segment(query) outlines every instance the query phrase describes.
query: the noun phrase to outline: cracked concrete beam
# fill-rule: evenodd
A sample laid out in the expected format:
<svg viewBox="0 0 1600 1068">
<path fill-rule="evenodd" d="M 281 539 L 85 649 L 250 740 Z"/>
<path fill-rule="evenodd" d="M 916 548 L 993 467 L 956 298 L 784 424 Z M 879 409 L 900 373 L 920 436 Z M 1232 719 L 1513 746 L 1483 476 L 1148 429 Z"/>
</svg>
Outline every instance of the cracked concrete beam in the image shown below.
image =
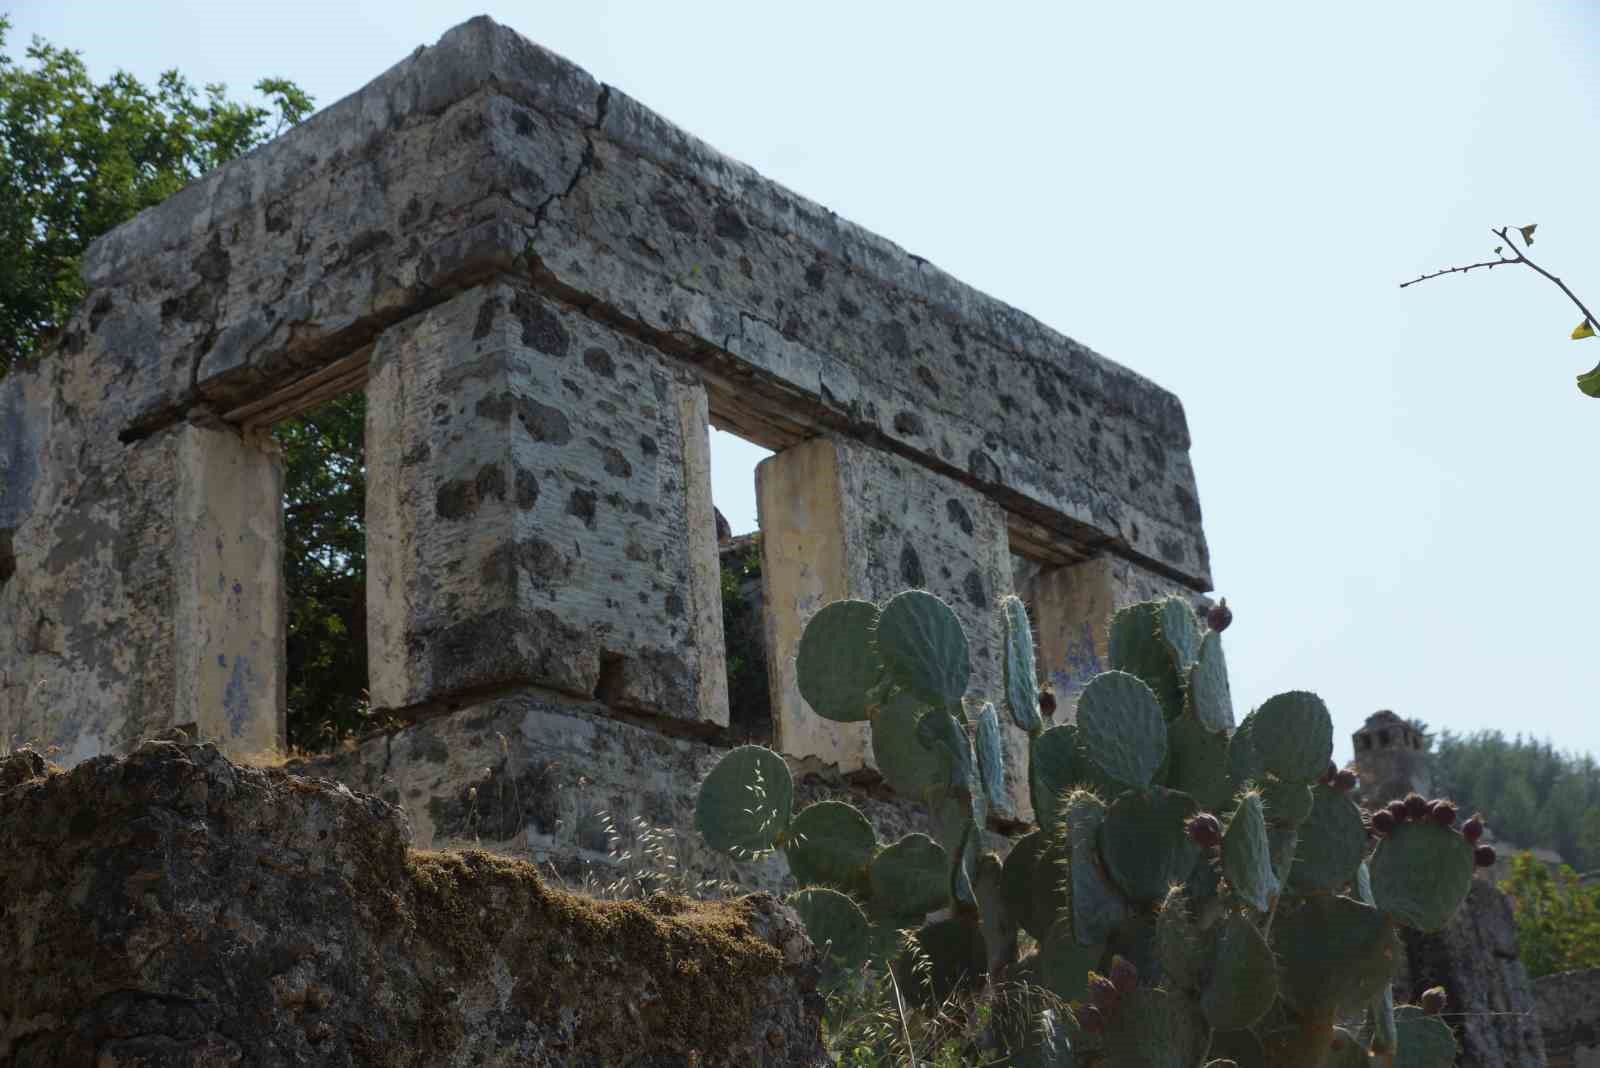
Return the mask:
<svg viewBox="0 0 1600 1068">
<path fill-rule="evenodd" d="M 66 331 L 63 346 L 117 354 L 115 432 L 132 439 L 173 422 L 199 399 L 227 411 L 351 353 L 391 326 L 498 275 L 516 275 L 617 330 L 701 368 L 711 386 L 712 418 L 735 390 L 740 428 L 775 445 L 792 443 L 796 427 L 826 430 L 887 449 L 981 491 L 1014 516 L 1083 552 L 1113 551 L 1201 591 L 1211 583 L 1183 407 L 1171 393 L 725 156 L 577 67 L 483 17 L 464 24 L 278 140 L 218 170 L 98 241 L 85 259 L 90 298 Z"/>
</svg>

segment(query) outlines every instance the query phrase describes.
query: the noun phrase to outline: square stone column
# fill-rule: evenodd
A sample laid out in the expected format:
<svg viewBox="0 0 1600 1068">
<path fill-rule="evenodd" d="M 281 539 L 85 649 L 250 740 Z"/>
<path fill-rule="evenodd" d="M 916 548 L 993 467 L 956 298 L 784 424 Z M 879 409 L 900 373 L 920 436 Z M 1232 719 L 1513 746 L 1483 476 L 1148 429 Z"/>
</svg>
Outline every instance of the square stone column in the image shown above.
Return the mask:
<svg viewBox="0 0 1600 1068">
<path fill-rule="evenodd" d="M 395 708 L 531 685 L 599 699 L 611 707 L 721 727 L 728 719 L 718 566 L 710 492 L 705 392 L 689 369 L 513 281 L 482 285 L 384 332 L 375 349 L 368 392 L 368 599 L 373 705 Z"/>
<path fill-rule="evenodd" d="M 966 630 L 973 669 L 967 701 L 972 710 L 1002 695 L 1002 632 L 997 611 L 999 599 L 1011 592 L 1010 556 L 1004 512 L 972 489 L 902 458 L 852 442 L 819 437 L 766 459 L 757 468 L 757 495 L 762 535 L 768 659 L 777 749 L 790 756 L 815 759 L 846 774 L 875 768 L 867 724 L 839 724 L 816 715 L 799 695 L 794 662 L 806 620 L 827 603 L 846 597 L 881 602 L 910 587 L 924 588 L 950 603 Z M 1025 736 L 1001 709 L 1010 804 L 1000 817 L 1028 819 Z"/>
<path fill-rule="evenodd" d="M 234 427 L 190 425 L 179 429 L 174 563 L 176 592 L 174 725 L 186 725 L 233 756 L 277 754 L 285 745 L 286 656 L 282 510 L 283 468 L 275 443 L 265 436 L 243 437 Z"/>
<path fill-rule="evenodd" d="M 1108 555 L 1077 564 L 1048 569 L 1031 578 L 1018 592 L 1028 604 L 1035 631 L 1039 672 L 1052 685 L 1058 701 L 1057 722 L 1074 722 L 1077 698 L 1094 675 L 1109 669 L 1109 623 L 1114 612 L 1129 604 L 1177 595 L 1197 604 L 1201 596 L 1182 584 L 1122 558 Z"/>
</svg>

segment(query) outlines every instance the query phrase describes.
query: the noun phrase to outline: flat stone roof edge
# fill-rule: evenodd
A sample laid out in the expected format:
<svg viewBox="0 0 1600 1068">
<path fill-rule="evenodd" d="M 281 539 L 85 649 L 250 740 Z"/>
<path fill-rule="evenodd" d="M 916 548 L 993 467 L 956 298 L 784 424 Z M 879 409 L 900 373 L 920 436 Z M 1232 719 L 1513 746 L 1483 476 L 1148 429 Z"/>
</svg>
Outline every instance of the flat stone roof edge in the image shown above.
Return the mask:
<svg viewBox="0 0 1600 1068">
<path fill-rule="evenodd" d="M 177 194 L 96 240 L 85 255 L 84 276 L 91 288 L 113 281 L 195 229 L 191 221 L 228 211 L 228 202 L 259 199 L 276 180 L 288 181 L 319 162 L 305 157 L 301 145 L 334 142 L 351 154 L 415 116 L 434 116 L 485 88 L 527 105 L 599 130 L 607 139 L 700 182 L 789 216 L 798 236 L 850 259 L 858 269 L 869 265 L 880 280 L 960 315 L 1033 356 L 1068 353 L 1101 374 L 1121 378 L 1146 408 L 1144 421 L 1171 443 L 1187 449 L 1190 440 L 1181 400 L 1171 391 L 1052 328 L 1031 315 L 968 284 L 889 239 L 847 219 L 731 157 L 614 87 L 604 85 L 580 67 L 487 16 L 477 16 L 446 31 L 433 46 L 422 46 L 364 86 L 315 114 L 293 130 L 196 180 Z M 236 181 L 248 187 L 253 195 L 229 196 L 227 187 Z M 603 95 L 611 99 L 602 123 L 599 107 Z"/>
</svg>

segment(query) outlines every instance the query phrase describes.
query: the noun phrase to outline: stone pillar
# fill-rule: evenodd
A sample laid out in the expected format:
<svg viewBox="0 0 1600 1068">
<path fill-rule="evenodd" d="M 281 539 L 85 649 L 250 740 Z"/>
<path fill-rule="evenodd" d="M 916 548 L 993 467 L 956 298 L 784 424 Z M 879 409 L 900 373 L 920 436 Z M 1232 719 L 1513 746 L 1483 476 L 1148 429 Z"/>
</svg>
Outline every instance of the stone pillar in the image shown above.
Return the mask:
<svg viewBox="0 0 1600 1068">
<path fill-rule="evenodd" d="M 192 424 L 179 429 L 174 565 L 176 570 L 175 672 L 176 678 L 173 724 L 192 726 L 202 741 L 213 741 L 233 756 L 281 752 L 285 744 L 285 606 L 283 581 L 282 462 L 270 438 L 248 440 L 231 427 L 210 428 Z"/>
<path fill-rule="evenodd" d="M 1029 605 L 1035 632 L 1039 671 L 1052 686 L 1058 700 L 1057 722 L 1073 722 L 1078 695 L 1093 676 L 1109 668 L 1108 625 L 1116 610 L 1129 604 L 1176 595 L 1195 601 L 1199 596 L 1181 584 L 1124 559 L 1106 555 L 1075 565 L 1067 565 L 1040 572 L 1018 591 Z"/>
<path fill-rule="evenodd" d="M 710 500 L 705 392 L 689 369 L 669 363 L 656 352 L 516 283 L 497 282 L 478 287 L 386 331 L 375 348 L 368 391 L 368 597 L 373 705 L 396 708 L 530 684 L 599 700 L 613 707 L 721 727 L 728 717 L 714 521 Z"/>
<path fill-rule="evenodd" d="M 819 437 L 764 460 L 756 470 L 762 544 L 768 658 L 777 749 L 792 757 L 814 758 L 846 774 L 874 768 L 869 729 L 865 724 L 838 724 L 816 715 L 799 695 L 793 663 L 806 620 L 825 604 L 845 597 L 881 602 L 907 588 L 922 587 L 949 602 L 967 632 L 972 665 L 969 705 L 1000 698 L 1002 690 L 1002 634 L 996 609 L 1000 598 L 1011 592 L 1009 547 L 1004 515 L 999 507 L 970 488 L 897 457 L 851 442 Z M 1000 817 L 1027 819 L 1026 736 L 1002 713 L 1010 806 Z"/>
</svg>

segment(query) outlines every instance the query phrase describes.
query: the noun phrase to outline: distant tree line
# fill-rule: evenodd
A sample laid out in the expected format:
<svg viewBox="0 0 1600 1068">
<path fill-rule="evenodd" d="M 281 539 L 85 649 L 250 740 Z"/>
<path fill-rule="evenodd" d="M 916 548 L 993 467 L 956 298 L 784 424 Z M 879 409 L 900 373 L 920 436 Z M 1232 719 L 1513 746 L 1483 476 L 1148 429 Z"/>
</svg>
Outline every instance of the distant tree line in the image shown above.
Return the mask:
<svg viewBox="0 0 1600 1068">
<path fill-rule="evenodd" d="M 1523 847 L 1542 847 L 1557 850 L 1567 862 L 1582 871 L 1600 869 L 1600 768 L 1593 756 L 1560 752 L 1550 743 L 1517 736 L 1509 739 L 1498 729 L 1459 734 L 1446 730 L 1434 737 L 1433 773 L 1435 793 L 1455 799 L 1464 811 L 1482 811 L 1495 837 Z"/>
</svg>

